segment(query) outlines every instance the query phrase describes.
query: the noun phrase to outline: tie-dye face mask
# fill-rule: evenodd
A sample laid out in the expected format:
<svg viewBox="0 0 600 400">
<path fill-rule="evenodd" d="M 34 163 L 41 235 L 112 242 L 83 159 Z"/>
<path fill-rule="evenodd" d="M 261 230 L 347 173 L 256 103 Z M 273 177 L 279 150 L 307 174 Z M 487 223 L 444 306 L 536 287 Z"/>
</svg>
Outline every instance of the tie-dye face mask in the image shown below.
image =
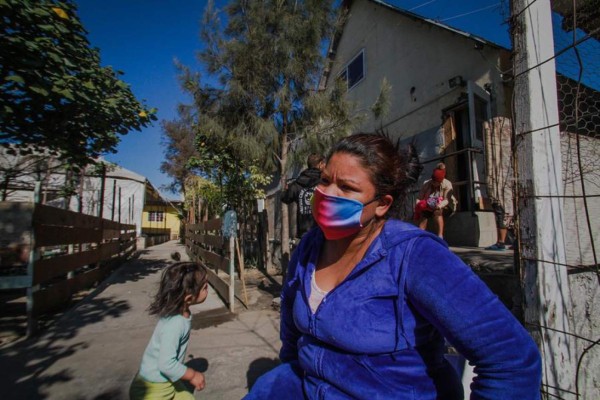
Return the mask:
<svg viewBox="0 0 600 400">
<path fill-rule="evenodd" d="M 363 209 L 363 207 L 378 199 L 377 197 L 370 201 L 364 204 L 357 200 L 325 194 L 318 188 L 316 188 L 312 198 L 312 211 L 314 219 L 328 240 L 335 240 L 347 237 L 358 232 L 363 226 L 360 221 Z"/>
</svg>

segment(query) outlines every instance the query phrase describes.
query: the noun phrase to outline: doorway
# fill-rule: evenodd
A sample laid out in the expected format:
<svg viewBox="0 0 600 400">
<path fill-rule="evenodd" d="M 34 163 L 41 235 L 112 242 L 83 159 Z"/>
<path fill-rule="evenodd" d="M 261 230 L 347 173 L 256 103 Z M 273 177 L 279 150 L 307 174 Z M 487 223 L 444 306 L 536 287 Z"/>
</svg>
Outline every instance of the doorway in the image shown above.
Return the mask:
<svg viewBox="0 0 600 400">
<path fill-rule="evenodd" d="M 444 141 L 443 154 L 449 155 L 444 160 L 446 166 L 448 179 L 452 182 L 455 195 L 459 201 L 457 211 L 472 211 L 484 209 L 484 199 L 487 195 L 484 182 L 485 172 L 484 137 L 484 122 L 490 119 L 490 98 L 487 92 L 472 82 L 467 82 L 467 92 L 462 94 L 458 102 L 452 106 L 442 111 L 443 115 L 443 131 Z"/>
</svg>

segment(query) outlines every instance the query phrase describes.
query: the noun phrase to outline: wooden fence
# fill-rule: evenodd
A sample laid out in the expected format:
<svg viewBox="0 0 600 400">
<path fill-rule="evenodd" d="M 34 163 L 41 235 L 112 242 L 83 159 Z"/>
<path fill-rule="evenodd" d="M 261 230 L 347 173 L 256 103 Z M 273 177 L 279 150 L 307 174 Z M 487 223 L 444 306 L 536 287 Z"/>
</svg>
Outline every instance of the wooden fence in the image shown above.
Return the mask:
<svg viewBox="0 0 600 400">
<path fill-rule="evenodd" d="M 251 215 L 251 217 L 244 221 L 240 221 L 240 231 L 239 233 L 243 257 L 247 264 L 251 264 L 264 271 L 271 269 L 271 253 L 268 249 L 268 232 L 267 211 L 263 210 L 262 212 Z"/>
<path fill-rule="evenodd" d="M 228 305 L 230 312 L 234 312 L 234 306 L 236 293 L 235 276 L 235 237 L 225 238 L 222 233 L 222 227 L 223 221 L 220 217 L 197 224 L 186 224 L 185 229 L 185 242 L 187 251 L 190 258 L 195 261 L 200 261 L 207 265 L 208 269 L 208 278 L 211 285 L 219 295 Z"/>
<path fill-rule="evenodd" d="M 31 227 L 27 247 L 29 261 L 26 268 L 8 276 L 0 275 L 0 289 L 27 288 L 28 336 L 35 331 L 38 316 L 67 302 L 74 293 L 90 286 L 104 278 L 110 271 L 113 266 L 117 265 L 136 250 L 136 236 L 135 225 L 129 225 L 40 204 L 29 204 Z M 0 203 L 5 209 L 10 204 Z"/>
</svg>

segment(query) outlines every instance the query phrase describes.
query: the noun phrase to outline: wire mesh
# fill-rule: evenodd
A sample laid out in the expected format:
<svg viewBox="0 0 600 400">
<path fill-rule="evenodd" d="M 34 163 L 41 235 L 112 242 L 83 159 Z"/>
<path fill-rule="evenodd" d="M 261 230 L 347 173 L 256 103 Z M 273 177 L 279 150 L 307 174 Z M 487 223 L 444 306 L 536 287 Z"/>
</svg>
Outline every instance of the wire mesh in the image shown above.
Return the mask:
<svg viewBox="0 0 600 400">
<path fill-rule="evenodd" d="M 557 387 L 552 385 L 548 375 L 559 375 L 561 371 L 544 371 L 542 390 L 545 398 L 586 399 L 600 399 L 600 318 L 600 276 L 597 253 L 600 249 L 600 172 L 598 160 L 600 153 L 600 0 L 552 0 L 551 21 L 537 21 L 529 19 L 526 11 L 537 1 L 533 0 L 520 9 L 514 8 L 511 23 L 513 36 L 523 34 L 522 25 L 552 23 L 554 46 L 554 56 L 519 73 L 541 72 L 541 65 L 551 61 L 555 61 L 562 170 L 560 199 L 563 208 L 566 263 L 558 263 L 551 260 L 539 260 L 525 259 L 521 253 L 521 262 L 532 261 L 567 269 L 571 299 L 571 309 L 567 311 L 567 317 L 571 319 L 570 332 L 562 332 L 574 345 L 576 369 L 570 379 L 574 384 L 569 387 Z M 550 334 L 553 328 L 529 323 L 544 339 Z M 522 197 L 532 195 L 517 191 L 515 204 L 525 204 Z M 514 156 L 517 157 L 519 141 L 515 140 Z M 541 129 L 555 128 L 555 124 Z M 528 48 L 515 50 L 534 51 Z M 523 246 L 521 238 L 518 246 Z M 513 108 L 517 106 L 514 98 Z M 516 181 L 520 179 L 517 172 Z"/>
</svg>

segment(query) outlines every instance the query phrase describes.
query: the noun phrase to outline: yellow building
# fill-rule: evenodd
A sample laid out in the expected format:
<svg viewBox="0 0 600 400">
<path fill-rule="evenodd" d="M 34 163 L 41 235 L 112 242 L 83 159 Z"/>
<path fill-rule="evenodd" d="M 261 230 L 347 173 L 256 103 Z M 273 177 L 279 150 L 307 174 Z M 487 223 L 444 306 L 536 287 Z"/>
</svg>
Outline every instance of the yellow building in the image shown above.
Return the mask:
<svg viewBox="0 0 600 400">
<path fill-rule="evenodd" d="M 147 184 L 142 220 L 142 235 L 149 236 L 156 236 L 167 235 L 170 240 L 174 240 L 179 239 L 180 235 L 182 211 L 181 213 L 182 202 L 176 201 L 171 201 L 163 199 L 155 188 Z"/>
</svg>

